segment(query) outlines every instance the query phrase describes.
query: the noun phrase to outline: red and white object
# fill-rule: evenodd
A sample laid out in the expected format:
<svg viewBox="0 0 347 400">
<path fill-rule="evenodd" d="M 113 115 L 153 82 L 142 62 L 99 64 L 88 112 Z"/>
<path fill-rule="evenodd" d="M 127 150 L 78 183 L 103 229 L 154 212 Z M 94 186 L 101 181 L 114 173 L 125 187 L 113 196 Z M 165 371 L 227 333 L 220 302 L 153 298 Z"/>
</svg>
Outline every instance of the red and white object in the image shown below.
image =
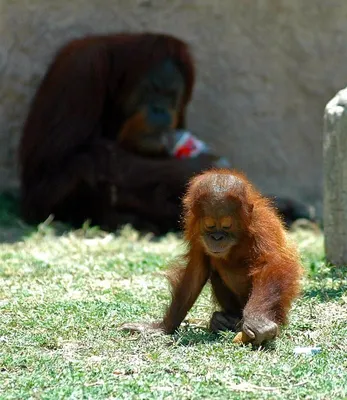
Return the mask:
<svg viewBox="0 0 347 400">
<path fill-rule="evenodd" d="M 207 153 L 212 154 L 210 147 L 205 143 L 197 138 L 187 130 L 177 130 L 172 137 L 172 133 L 169 140 L 170 144 L 168 146 L 170 154 L 175 157 L 179 159 L 190 158 L 196 157 L 203 153 Z M 218 168 L 230 168 L 230 164 L 226 158 L 222 157 L 215 156 L 214 166 Z"/>
<path fill-rule="evenodd" d="M 176 131 L 175 136 L 176 142 L 171 151 L 171 154 L 175 157 L 180 159 L 185 158 L 190 158 L 198 156 L 199 154 L 209 152 L 208 146 L 202 141 L 193 136 L 189 131 L 181 131 Z"/>
</svg>

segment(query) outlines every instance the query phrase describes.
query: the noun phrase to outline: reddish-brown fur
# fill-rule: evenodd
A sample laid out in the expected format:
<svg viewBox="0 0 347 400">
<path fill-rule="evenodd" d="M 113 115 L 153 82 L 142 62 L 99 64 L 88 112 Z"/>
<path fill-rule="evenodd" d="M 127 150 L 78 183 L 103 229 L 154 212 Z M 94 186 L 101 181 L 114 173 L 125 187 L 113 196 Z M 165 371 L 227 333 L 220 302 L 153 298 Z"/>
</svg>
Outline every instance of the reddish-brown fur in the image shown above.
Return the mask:
<svg viewBox="0 0 347 400">
<path fill-rule="evenodd" d="M 21 163 L 27 166 L 24 173 L 30 175 L 29 167 L 32 171 L 45 159 L 50 159 L 54 154 L 47 153 L 47 148 L 54 147 L 54 152 L 62 152 L 65 156 L 69 149 L 73 149 L 84 140 L 96 135 L 95 129 L 103 129 L 95 126 L 95 122 L 100 118 L 107 93 L 114 98 L 115 106 L 137 83 L 139 78 L 156 65 L 167 58 L 172 58 L 179 61 L 186 80 L 186 89 L 179 120 L 178 127 L 183 126 L 184 122 L 185 107 L 190 100 L 194 83 L 194 65 L 187 46 L 181 41 L 168 35 L 142 34 L 116 34 L 108 35 L 92 36 L 74 40 L 65 46 L 58 52 L 40 86 L 36 95 L 26 122 L 20 150 Z M 105 122 L 109 130 L 105 136 L 115 139 L 122 123 L 116 115 L 109 115 Z M 84 119 L 78 122 L 83 126 L 76 126 L 77 121 L 68 118 L 73 112 L 77 113 Z M 85 80 L 78 74 L 82 71 L 87 74 L 89 79 Z M 115 60 L 106 60 L 112 56 Z M 82 65 L 89 62 L 90 65 Z"/>
<path fill-rule="evenodd" d="M 196 300 L 206 282 L 211 281 L 215 299 L 223 311 L 215 313 L 211 321 L 211 326 L 220 326 L 220 319 L 230 325 L 230 329 L 237 329 L 237 323 L 258 344 L 277 335 L 277 325 L 287 323 L 289 310 L 293 301 L 299 293 L 300 287 L 299 283 L 302 273 L 299 257 L 293 246 L 288 243 L 283 224 L 269 200 L 261 195 L 243 174 L 236 171 L 224 170 L 211 170 L 192 179 L 184 200 L 185 214 L 184 218 L 185 230 L 185 238 L 188 244 L 188 249 L 183 268 L 175 268 L 168 274 L 172 287 L 172 302 L 166 313 L 162 322 L 152 326 L 162 329 L 167 333 L 172 333 L 177 329 Z M 202 240 L 201 220 L 203 216 L 201 208 L 204 201 L 217 213 L 222 209 L 221 200 L 230 199 L 239 206 L 235 216 L 239 227 L 239 241 L 222 256 L 215 256 L 206 250 Z M 223 196 L 219 194 L 221 188 L 226 190 Z M 136 325 L 127 326 L 136 330 Z"/>
<path fill-rule="evenodd" d="M 118 138 L 118 142 L 121 146 L 130 151 L 136 152 L 140 154 L 143 149 L 141 146 L 141 140 L 139 140 L 141 135 L 146 132 L 150 132 L 149 128 L 146 124 L 146 117 L 144 111 L 136 113 L 132 118 L 129 118 L 124 124 L 119 134 Z M 155 137 L 156 145 L 153 151 L 153 155 L 160 156 L 167 155 L 168 153 L 167 149 L 164 145 L 164 143 L 160 136 Z M 172 129 L 177 128 L 178 124 L 177 116 L 172 114 L 172 123 L 170 127 Z"/>
<path fill-rule="evenodd" d="M 117 140 L 126 122 L 120 112 L 120 106 L 131 91 L 152 67 L 169 58 L 177 63 L 185 81 L 185 89 L 182 101 L 175 117 L 175 128 L 184 128 L 186 107 L 191 98 L 194 81 L 194 64 L 187 45 L 182 41 L 167 34 L 139 33 L 92 36 L 74 40 L 63 47 L 54 58 L 35 95 L 25 124 L 19 150 L 23 215 L 28 221 L 38 222 L 53 212 L 58 219 L 80 222 L 88 217 L 100 225 L 115 225 L 119 222 L 132 222 L 128 213 L 139 214 L 139 219 L 152 218 L 172 226 L 179 212 L 178 204 L 173 207 L 162 203 L 162 207 L 153 207 L 151 193 L 162 184 L 167 185 L 167 197 L 173 198 L 176 203 L 189 177 L 212 164 L 206 157 L 196 160 L 178 160 L 170 158 L 155 160 L 139 156 L 121 147 Z M 110 201 L 110 183 L 117 186 L 119 207 Z M 129 196 L 138 199 L 144 212 L 126 203 Z"/>
</svg>

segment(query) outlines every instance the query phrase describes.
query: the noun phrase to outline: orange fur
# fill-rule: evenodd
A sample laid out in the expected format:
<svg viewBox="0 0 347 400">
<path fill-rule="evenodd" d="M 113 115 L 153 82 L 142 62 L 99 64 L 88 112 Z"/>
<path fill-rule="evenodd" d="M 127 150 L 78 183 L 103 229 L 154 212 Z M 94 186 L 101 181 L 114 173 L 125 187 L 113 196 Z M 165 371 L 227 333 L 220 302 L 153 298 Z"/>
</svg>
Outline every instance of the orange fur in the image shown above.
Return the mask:
<svg viewBox="0 0 347 400">
<path fill-rule="evenodd" d="M 124 124 L 119 134 L 118 139 L 118 143 L 129 150 L 140 150 L 136 147 L 141 145 L 141 141 L 144 135 L 148 134 L 152 134 L 153 127 L 148 124 L 148 119 L 145 110 L 141 110 L 128 119 Z M 171 115 L 172 123 L 170 127 L 172 129 L 176 129 L 178 124 L 178 114 L 175 109 L 170 112 Z M 157 150 L 154 152 L 164 152 L 165 150 L 163 142 L 159 136 L 155 142 L 157 147 L 152 150 Z M 144 151 L 141 147 L 141 153 L 144 154 Z"/>
<path fill-rule="evenodd" d="M 243 174 L 234 170 L 218 169 L 205 172 L 191 179 L 184 201 L 184 218 L 185 236 L 188 246 L 187 252 L 168 273 L 172 289 L 172 301 L 162 321 L 147 325 L 148 330 L 159 329 L 167 333 L 173 333 L 179 326 L 196 300 L 207 281 L 211 282 L 214 298 L 222 310 L 214 313 L 211 319 L 210 326 L 213 331 L 226 330 L 243 331 L 234 338 L 235 343 L 252 341 L 255 345 L 272 339 L 279 333 L 278 325 L 287 323 L 290 306 L 300 291 L 300 280 L 303 271 L 296 250 L 287 240 L 283 224 L 269 200 L 262 196 Z M 144 323 L 130 323 L 123 326 L 125 330 L 141 331 L 147 327 Z"/>
<path fill-rule="evenodd" d="M 143 154 L 138 151 L 125 151 L 118 142 L 119 133 L 123 128 L 129 133 L 137 135 L 144 126 L 141 120 L 130 122 L 126 128 L 128 117 L 142 104 L 136 95 L 145 90 L 141 85 L 154 70 L 168 61 L 172 61 L 183 77 L 183 93 L 176 110 L 177 128 L 184 129 L 186 109 L 191 99 L 195 78 L 195 66 L 189 47 L 185 42 L 170 35 L 155 33 L 114 33 L 103 35 L 91 35 L 75 39 L 66 44 L 56 53 L 36 91 L 25 122 L 19 145 L 19 153 L 22 215 L 27 222 L 36 224 L 45 220 L 50 214 L 54 214 L 56 219 L 79 226 L 87 219 L 105 229 L 114 230 L 125 223 L 130 223 L 139 229 L 153 228 L 156 232 L 163 233 L 176 228 L 179 211 L 178 201 L 188 177 L 212 164 L 211 160 L 199 157 L 194 160 L 178 160 L 168 156 L 153 160 L 147 153 L 156 144 L 154 139 L 144 144 L 128 141 L 129 148 L 136 147 L 148 151 Z M 152 207 L 152 187 L 166 187 L 166 194 L 161 207 Z M 136 199 L 136 204 L 123 201 L 122 207 L 110 199 L 110 187 L 115 187 L 124 194 L 117 197 Z M 131 107 L 125 112 L 126 107 L 132 102 Z M 173 208 L 171 198 L 176 200 Z"/>
<path fill-rule="evenodd" d="M 173 332 L 180 324 L 197 297 L 206 281 L 214 274 L 223 282 L 223 289 L 212 281 L 215 297 L 224 312 L 240 313 L 244 320 L 263 317 L 277 324 L 286 324 L 289 310 L 292 302 L 299 293 L 300 289 L 299 283 L 302 273 L 299 257 L 293 246 L 288 243 L 283 224 L 270 202 L 260 194 L 244 175 L 234 170 L 219 169 L 205 172 L 192 179 L 184 199 L 184 213 L 185 236 L 189 246 L 186 256 L 187 267 L 180 275 L 180 279 L 173 281 L 173 300 L 164 319 L 163 327 L 166 332 Z M 220 189 L 225 190 L 225 198 L 231 197 L 241 207 L 237 215 L 243 234 L 242 239 L 223 257 L 216 257 L 207 254 L 201 240 L 201 226 L 200 221 L 203 216 L 199 207 L 204 198 L 210 196 L 212 205 L 217 211 L 221 206 L 218 199 Z"/>
<path fill-rule="evenodd" d="M 152 127 L 148 126 L 147 119 L 144 109 L 134 115 L 125 122 L 119 134 L 118 139 L 119 143 L 124 143 L 128 141 L 131 142 L 140 135 L 144 133 L 151 132 Z"/>
</svg>

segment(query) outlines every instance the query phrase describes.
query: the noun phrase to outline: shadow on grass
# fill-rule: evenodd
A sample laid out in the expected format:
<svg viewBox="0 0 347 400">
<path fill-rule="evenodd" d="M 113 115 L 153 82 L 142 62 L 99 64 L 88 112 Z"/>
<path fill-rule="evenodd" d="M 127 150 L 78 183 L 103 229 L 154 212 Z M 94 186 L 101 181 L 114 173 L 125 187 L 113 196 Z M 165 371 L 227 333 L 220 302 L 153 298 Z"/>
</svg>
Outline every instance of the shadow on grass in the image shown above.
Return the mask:
<svg viewBox="0 0 347 400">
<path fill-rule="evenodd" d="M 61 236 L 67 232 L 75 229 L 67 224 L 64 224 L 57 221 L 51 221 L 50 219 L 38 225 L 30 225 L 26 223 L 21 219 L 20 212 L 19 197 L 14 193 L 4 192 L 0 194 L 0 243 L 7 243 L 12 244 L 20 241 L 39 231 L 43 232 L 48 231 L 54 231 L 54 236 Z M 85 229 L 83 226 L 81 229 Z"/>
<path fill-rule="evenodd" d="M 179 334 L 174 335 L 174 346 L 180 346 L 187 347 L 196 346 L 202 344 L 211 344 L 221 342 L 221 343 L 228 342 L 232 342 L 233 339 L 236 333 L 232 332 L 228 332 L 219 334 L 213 333 L 206 328 L 198 327 L 188 327 L 181 329 Z M 255 351 L 274 351 L 276 348 L 276 341 L 271 341 L 264 343 L 260 346 L 253 346 L 249 344 L 246 346 Z M 235 344 L 235 347 L 240 347 L 240 344 Z"/>
<path fill-rule="evenodd" d="M 14 193 L 4 192 L 0 194 L 0 243 L 8 243 L 10 244 L 18 242 L 37 232 L 48 233 L 48 231 L 58 237 L 72 231 L 76 232 L 86 237 L 89 235 L 93 237 L 99 233 L 99 227 L 90 227 L 88 221 L 79 228 L 71 226 L 68 224 L 57 221 L 54 221 L 50 218 L 40 224 L 29 225 L 21 219 L 20 212 L 19 197 Z"/>
<path fill-rule="evenodd" d="M 213 333 L 206 328 L 200 327 L 195 327 L 187 326 L 181 328 L 179 332 L 173 335 L 173 340 L 174 338 L 175 345 L 183 346 L 187 346 L 187 347 L 196 345 L 216 342 L 221 340 L 221 337 L 218 335 Z"/>
<path fill-rule="evenodd" d="M 303 298 L 316 298 L 322 302 L 326 302 L 339 299 L 347 293 L 347 266 L 341 267 L 327 266 L 321 270 L 317 270 L 310 276 L 309 281 L 309 287 L 303 293 Z"/>
<path fill-rule="evenodd" d="M 5 192 L 0 195 L 0 243 L 14 243 L 19 241 L 36 231 L 36 227 L 30 226 L 26 224 L 20 219 L 19 206 L 19 200 L 17 195 L 9 192 Z"/>
<path fill-rule="evenodd" d="M 118 234 L 122 230 L 121 226 L 116 230 L 103 231 L 97 226 L 90 225 L 89 221 L 87 221 L 81 226 L 74 226 L 64 223 L 58 221 L 54 221 L 50 218 L 38 225 L 29 225 L 22 220 L 20 214 L 19 198 L 16 193 L 4 192 L 0 194 L 0 243 L 15 243 L 20 241 L 34 233 L 41 231 L 49 231 L 58 237 L 72 231 L 84 237 L 93 237 L 110 233 Z M 138 232 L 139 236 L 139 239 L 146 237 L 152 242 L 160 242 L 165 235 L 158 235 L 156 236 L 146 231 Z M 174 232 L 179 237 L 183 236 L 181 232 Z"/>
<path fill-rule="evenodd" d="M 342 284 L 340 285 L 336 288 L 315 288 L 309 289 L 304 291 L 303 297 L 306 298 L 316 298 L 322 302 L 328 302 L 332 300 L 336 300 L 341 298 L 344 294 L 345 296 L 347 292 L 347 284 Z"/>
</svg>

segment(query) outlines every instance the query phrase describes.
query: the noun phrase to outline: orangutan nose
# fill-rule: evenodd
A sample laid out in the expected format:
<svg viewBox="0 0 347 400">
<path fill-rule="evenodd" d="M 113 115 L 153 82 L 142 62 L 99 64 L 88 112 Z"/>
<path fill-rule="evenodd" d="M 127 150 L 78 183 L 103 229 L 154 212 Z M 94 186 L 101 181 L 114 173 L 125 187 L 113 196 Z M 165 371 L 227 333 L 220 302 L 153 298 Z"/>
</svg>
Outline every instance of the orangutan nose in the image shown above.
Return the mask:
<svg viewBox="0 0 347 400">
<path fill-rule="evenodd" d="M 215 232 L 217 233 L 212 233 L 211 236 L 212 239 L 216 241 L 219 241 L 225 238 L 225 234 L 220 232 Z"/>
</svg>

